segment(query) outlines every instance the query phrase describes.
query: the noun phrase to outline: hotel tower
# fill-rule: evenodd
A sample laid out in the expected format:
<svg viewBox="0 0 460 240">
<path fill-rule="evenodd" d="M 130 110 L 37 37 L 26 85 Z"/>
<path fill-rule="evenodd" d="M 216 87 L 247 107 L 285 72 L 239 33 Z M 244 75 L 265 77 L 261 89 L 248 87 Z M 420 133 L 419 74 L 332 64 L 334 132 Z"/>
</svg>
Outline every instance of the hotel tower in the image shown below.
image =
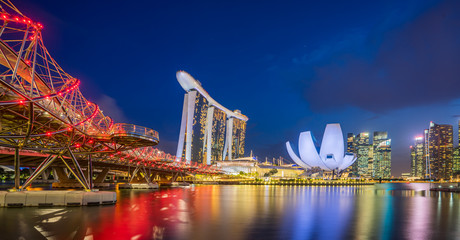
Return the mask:
<svg viewBox="0 0 460 240">
<path fill-rule="evenodd" d="M 185 91 L 179 139 L 176 156 L 181 157 L 188 163 L 205 163 L 209 165 L 217 161 L 236 159 L 244 156 L 244 149 L 247 117 L 238 110 L 231 111 L 214 100 L 203 88 L 200 82 L 196 80 L 189 74 L 183 71 L 177 71 L 176 76 L 178 81 Z"/>
</svg>

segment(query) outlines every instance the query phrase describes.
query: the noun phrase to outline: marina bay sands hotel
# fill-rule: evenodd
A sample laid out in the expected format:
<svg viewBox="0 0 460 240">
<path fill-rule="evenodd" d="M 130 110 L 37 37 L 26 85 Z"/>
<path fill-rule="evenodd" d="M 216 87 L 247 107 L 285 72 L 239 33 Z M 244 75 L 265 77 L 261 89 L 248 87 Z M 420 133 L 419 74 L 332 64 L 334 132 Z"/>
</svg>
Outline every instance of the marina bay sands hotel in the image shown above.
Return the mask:
<svg viewBox="0 0 460 240">
<path fill-rule="evenodd" d="M 209 165 L 219 161 L 236 159 L 244 156 L 244 149 L 247 117 L 238 110 L 231 111 L 214 100 L 203 88 L 200 82 L 196 80 L 189 74 L 183 71 L 178 71 L 176 75 L 178 81 L 186 92 L 184 100 L 179 138 L 176 156 L 186 160 L 189 163 L 205 163 Z"/>
</svg>

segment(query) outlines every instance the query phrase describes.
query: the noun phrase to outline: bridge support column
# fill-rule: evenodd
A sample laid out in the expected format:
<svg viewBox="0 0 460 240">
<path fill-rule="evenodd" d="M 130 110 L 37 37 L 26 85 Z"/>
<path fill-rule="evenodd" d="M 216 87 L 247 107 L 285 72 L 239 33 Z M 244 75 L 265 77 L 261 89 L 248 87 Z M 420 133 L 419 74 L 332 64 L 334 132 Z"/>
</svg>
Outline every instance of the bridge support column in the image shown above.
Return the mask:
<svg viewBox="0 0 460 240">
<path fill-rule="evenodd" d="M 145 166 L 142 167 L 144 178 L 145 179 L 147 183 L 151 183 L 150 178 L 150 170 L 148 174 L 147 169 L 146 171 Z"/>
<path fill-rule="evenodd" d="M 144 166 L 138 165 L 135 169 L 129 181 L 129 183 L 131 183 L 135 180 L 143 179 L 147 182 L 145 183 L 151 183 L 150 178 L 150 174 L 148 174 L 148 173 Z"/>
<path fill-rule="evenodd" d="M 61 157 L 61 158 L 64 162 L 69 170 L 76 176 L 79 181 L 84 187 L 86 190 L 90 190 L 90 188 L 87 179 L 86 179 L 78 162 L 70 148 L 71 147 L 67 147 L 68 152 L 70 156 L 72 162 L 75 168 L 75 172 L 71 169 L 69 165 L 68 166 L 64 159 L 64 158 Z"/>
<path fill-rule="evenodd" d="M 175 175 L 174 173 L 172 179 L 171 177 L 171 182 L 175 182 L 177 180 L 179 173 L 178 171 Z"/>
<path fill-rule="evenodd" d="M 43 180 L 45 181 L 49 180 L 50 173 L 49 169 L 45 169 L 42 173 L 41 175 Z"/>
<path fill-rule="evenodd" d="M 55 176 L 55 180 L 59 180 L 57 181 L 64 183 L 70 182 L 70 181 L 69 177 L 64 168 L 58 167 L 60 168 L 54 168 L 53 166 L 53 171 Z"/>
<path fill-rule="evenodd" d="M 153 173 L 150 177 L 150 181 L 152 182 L 156 181 L 158 174 L 157 173 Z"/>
<path fill-rule="evenodd" d="M 129 180 L 129 183 L 133 183 L 132 182 L 137 174 L 137 172 L 138 172 L 140 167 L 138 165 L 134 170 Z"/>
<path fill-rule="evenodd" d="M 21 185 L 20 190 L 22 190 L 24 189 L 34 181 L 37 177 L 41 175 L 57 157 L 57 155 L 54 156 L 50 155 L 35 169 L 35 170 L 22 186 Z"/>
<path fill-rule="evenodd" d="M 101 173 L 100 172 L 94 182 L 97 183 L 103 183 L 110 169 L 111 168 L 105 168 Z"/>
<path fill-rule="evenodd" d="M 89 154 L 88 157 L 88 184 L 91 191 L 93 188 L 93 176 L 92 159 L 91 154 Z"/>
<path fill-rule="evenodd" d="M 14 164 L 15 178 L 14 183 L 15 181 L 15 189 L 19 190 L 20 188 L 20 161 L 19 148 L 15 148 Z"/>
<path fill-rule="evenodd" d="M 76 159 L 74 159 L 73 153 L 69 152 L 72 156 L 72 160 L 74 164 L 75 168 L 75 171 L 72 169 L 62 156 L 59 156 L 62 161 L 66 166 L 69 171 L 73 174 L 79 183 L 83 186 L 85 190 L 89 191 L 90 190 L 87 182 L 83 174 L 81 169 L 76 161 Z"/>
</svg>

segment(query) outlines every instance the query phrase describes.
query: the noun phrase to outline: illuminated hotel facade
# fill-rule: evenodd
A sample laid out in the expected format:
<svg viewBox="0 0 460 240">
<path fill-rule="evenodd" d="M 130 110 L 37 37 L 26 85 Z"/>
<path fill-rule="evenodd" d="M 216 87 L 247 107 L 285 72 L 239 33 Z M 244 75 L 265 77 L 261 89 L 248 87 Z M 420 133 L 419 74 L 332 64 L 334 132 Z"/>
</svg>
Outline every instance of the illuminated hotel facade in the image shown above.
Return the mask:
<svg viewBox="0 0 460 240">
<path fill-rule="evenodd" d="M 178 81 L 186 92 L 184 100 L 179 138 L 176 156 L 181 157 L 188 163 L 198 163 L 213 164 L 217 161 L 237 159 L 244 156 L 244 152 L 247 117 L 238 110 L 232 111 L 224 107 L 213 99 L 203 88 L 200 83 L 189 74 L 183 71 L 178 71 L 176 75 Z"/>
</svg>

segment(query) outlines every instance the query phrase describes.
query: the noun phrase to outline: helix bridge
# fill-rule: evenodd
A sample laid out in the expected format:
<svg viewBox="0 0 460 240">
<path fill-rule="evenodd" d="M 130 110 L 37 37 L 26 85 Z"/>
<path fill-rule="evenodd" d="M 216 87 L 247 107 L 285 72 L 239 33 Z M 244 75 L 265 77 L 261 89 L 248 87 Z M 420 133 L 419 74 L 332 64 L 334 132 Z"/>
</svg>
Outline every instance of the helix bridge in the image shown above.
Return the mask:
<svg viewBox="0 0 460 240">
<path fill-rule="evenodd" d="M 97 104 L 89 101 L 82 94 L 79 87 L 80 81 L 63 70 L 50 54 L 43 42 L 42 33 L 43 25 L 25 16 L 9 0 L 0 0 L 0 141 L 0 165 L 12 164 L 15 169 L 15 189 L 20 190 L 25 189 L 49 166 L 65 166 L 85 189 L 92 189 L 92 166 L 122 170 L 132 169 L 147 174 L 147 170 L 175 174 L 179 173 L 212 175 L 219 174 L 220 170 L 212 166 L 196 164 L 190 165 L 181 159 L 154 148 L 159 142 L 159 133 L 149 128 L 125 123 L 114 123 L 112 119 L 104 114 Z M 21 185 L 19 175 L 20 167 L 30 167 L 35 169 L 29 178 Z M 85 174 L 81 168 L 86 165 L 90 174 Z"/>
</svg>

